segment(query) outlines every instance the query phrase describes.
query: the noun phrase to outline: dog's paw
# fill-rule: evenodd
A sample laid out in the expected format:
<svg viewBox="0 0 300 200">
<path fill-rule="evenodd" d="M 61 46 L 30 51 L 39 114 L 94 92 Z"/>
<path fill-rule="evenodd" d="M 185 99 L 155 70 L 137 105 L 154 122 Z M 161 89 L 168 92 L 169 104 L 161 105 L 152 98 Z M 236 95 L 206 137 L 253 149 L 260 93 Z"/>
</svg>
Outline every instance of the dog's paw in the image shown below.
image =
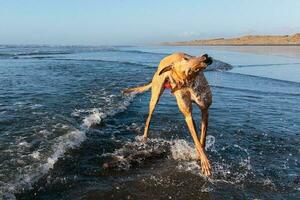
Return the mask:
<svg viewBox="0 0 300 200">
<path fill-rule="evenodd" d="M 147 139 L 147 137 L 143 137 L 142 139 L 142 143 L 146 144 L 147 142 L 148 137 Z"/>
<path fill-rule="evenodd" d="M 201 169 L 203 174 L 208 177 L 211 176 L 211 168 L 209 163 L 205 163 L 201 162 Z"/>
<path fill-rule="evenodd" d="M 200 159 L 201 163 L 201 170 L 204 175 L 208 177 L 211 176 L 211 166 L 209 161 L 206 156 L 204 156 Z"/>
</svg>

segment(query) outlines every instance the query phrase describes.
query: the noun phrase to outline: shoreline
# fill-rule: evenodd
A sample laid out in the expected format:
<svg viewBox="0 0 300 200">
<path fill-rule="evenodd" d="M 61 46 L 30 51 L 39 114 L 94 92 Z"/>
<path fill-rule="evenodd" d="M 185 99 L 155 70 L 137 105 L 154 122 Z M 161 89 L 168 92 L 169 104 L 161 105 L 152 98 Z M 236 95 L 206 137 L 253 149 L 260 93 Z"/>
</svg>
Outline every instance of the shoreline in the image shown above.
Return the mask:
<svg viewBox="0 0 300 200">
<path fill-rule="evenodd" d="M 163 46 L 197 46 L 201 47 L 210 46 L 222 46 L 220 47 L 224 46 L 227 47 L 227 46 L 231 47 L 232 45 L 232 47 L 241 46 L 274 46 L 276 47 L 277 46 L 279 47 L 284 46 L 282 47 L 287 46 L 300 46 L 300 44 L 184 44 L 170 43 L 172 44 L 166 43 L 162 43 L 158 45 Z"/>
<path fill-rule="evenodd" d="M 247 35 L 238 37 L 230 38 L 225 38 L 203 39 L 186 41 L 168 42 L 163 42 L 160 44 L 167 45 L 172 45 L 181 46 L 179 45 L 196 46 L 300 46 L 300 33 L 295 33 L 297 34 L 289 35 Z"/>
<path fill-rule="evenodd" d="M 300 59 L 300 45 L 282 45 L 278 46 L 274 45 L 161 45 L 159 46 L 174 47 L 176 46 L 181 47 L 191 47 L 200 48 L 206 50 L 218 50 L 235 52 L 246 53 L 258 54 L 265 55 L 281 56 L 286 57 L 298 59 Z"/>
</svg>

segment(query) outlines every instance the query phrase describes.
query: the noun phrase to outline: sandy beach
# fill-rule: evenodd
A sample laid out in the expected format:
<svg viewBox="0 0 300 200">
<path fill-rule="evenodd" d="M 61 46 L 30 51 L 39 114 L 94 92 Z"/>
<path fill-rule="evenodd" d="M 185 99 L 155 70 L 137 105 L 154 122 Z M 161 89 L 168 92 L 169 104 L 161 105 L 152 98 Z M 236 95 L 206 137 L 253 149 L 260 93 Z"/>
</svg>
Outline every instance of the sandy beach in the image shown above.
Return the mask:
<svg viewBox="0 0 300 200">
<path fill-rule="evenodd" d="M 296 34 L 286 35 L 247 35 L 238 37 L 226 38 L 206 39 L 202 39 L 189 41 L 167 42 L 161 44 L 165 45 L 171 45 L 178 46 L 182 45 L 197 46 L 299 46 L 300 44 L 300 33 L 294 33 Z"/>
</svg>

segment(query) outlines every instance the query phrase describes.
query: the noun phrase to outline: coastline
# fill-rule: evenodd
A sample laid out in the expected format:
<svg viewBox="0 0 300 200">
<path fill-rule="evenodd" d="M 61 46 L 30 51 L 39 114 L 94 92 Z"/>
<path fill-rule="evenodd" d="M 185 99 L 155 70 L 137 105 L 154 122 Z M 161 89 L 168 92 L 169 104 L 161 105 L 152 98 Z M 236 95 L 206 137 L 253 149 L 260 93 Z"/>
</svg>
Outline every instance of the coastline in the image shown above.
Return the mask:
<svg viewBox="0 0 300 200">
<path fill-rule="evenodd" d="M 258 44 L 260 43 L 254 44 L 201 44 L 185 42 L 174 42 L 168 43 L 169 42 L 164 42 L 159 45 L 166 46 L 300 46 L 300 44 L 271 44 L 273 43 L 267 44 Z"/>
<path fill-rule="evenodd" d="M 164 42 L 160 45 L 169 46 L 192 46 L 201 47 L 206 49 L 219 50 L 223 50 L 237 52 L 249 53 L 269 55 L 283 56 L 287 57 L 300 58 L 300 33 L 289 35 L 248 35 L 239 37 L 231 38 L 221 38 L 198 40 L 187 41 L 173 42 Z"/>
<path fill-rule="evenodd" d="M 244 53 L 248 53 L 264 55 L 270 55 L 287 57 L 300 59 L 300 45 L 282 45 L 278 46 L 274 45 L 178 45 L 176 46 L 183 47 L 193 47 L 197 48 L 198 47 L 205 50 L 216 50 L 227 51 Z M 177 45 L 159 45 L 161 46 L 165 46 L 174 47 Z"/>
</svg>

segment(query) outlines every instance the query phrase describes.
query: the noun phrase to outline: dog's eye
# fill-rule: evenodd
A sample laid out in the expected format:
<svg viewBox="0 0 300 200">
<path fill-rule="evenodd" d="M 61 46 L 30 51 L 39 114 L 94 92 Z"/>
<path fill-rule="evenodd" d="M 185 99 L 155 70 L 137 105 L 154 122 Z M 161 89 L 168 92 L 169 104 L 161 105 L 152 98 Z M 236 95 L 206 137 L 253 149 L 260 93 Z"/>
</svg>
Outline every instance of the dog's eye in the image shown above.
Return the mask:
<svg viewBox="0 0 300 200">
<path fill-rule="evenodd" d="M 185 57 L 183 59 L 187 61 L 189 59 Z"/>
</svg>

